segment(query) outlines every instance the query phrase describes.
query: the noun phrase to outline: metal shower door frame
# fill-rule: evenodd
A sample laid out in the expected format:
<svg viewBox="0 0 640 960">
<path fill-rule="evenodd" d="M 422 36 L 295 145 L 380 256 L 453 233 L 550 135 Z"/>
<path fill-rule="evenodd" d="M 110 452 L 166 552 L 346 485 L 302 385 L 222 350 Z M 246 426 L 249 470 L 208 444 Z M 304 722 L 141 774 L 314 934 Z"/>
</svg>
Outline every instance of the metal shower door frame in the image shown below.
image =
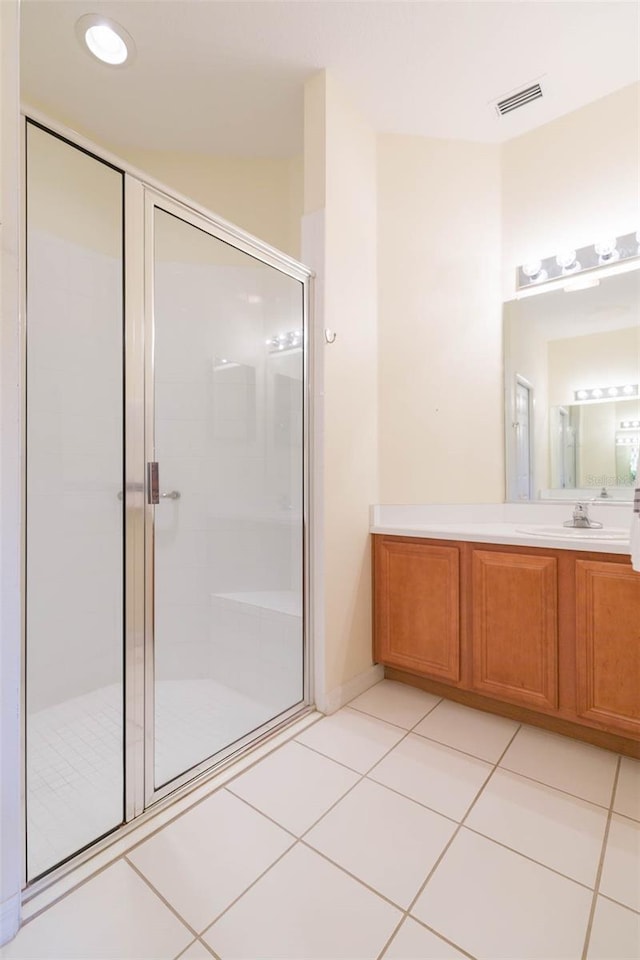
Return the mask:
<svg viewBox="0 0 640 960">
<path fill-rule="evenodd" d="M 161 191 L 144 186 L 144 461 L 138 468 L 144 479 L 145 464 L 156 462 L 155 439 L 155 355 L 154 275 L 155 217 L 156 209 L 174 216 L 193 227 L 300 282 L 302 295 L 303 341 L 303 588 L 303 700 L 242 738 L 157 788 L 154 782 L 155 712 L 155 685 L 154 681 L 155 639 L 154 607 L 155 509 L 148 495 L 144 497 L 144 746 L 144 806 L 145 810 L 186 784 L 203 776 L 301 713 L 311 703 L 311 677 L 309 589 L 310 584 L 309 571 L 310 544 L 309 529 L 310 504 L 309 489 L 310 411 L 309 362 L 309 313 L 311 273 L 307 268 L 232 225 L 215 219 Z M 132 711 L 137 710 L 140 698 L 140 681 L 138 677 L 132 697 Z M 137 766 L 138 781 L 135 790 L 136 804 L 140 802 L 139 766 Z M 140 611 L 136 603 L 135 623 L 139 622 Z M 134 658 L 138 664 L 140 655 L 139 648 Z M 139 757 L 140 744 L 136 742 Z"/>
</svg>

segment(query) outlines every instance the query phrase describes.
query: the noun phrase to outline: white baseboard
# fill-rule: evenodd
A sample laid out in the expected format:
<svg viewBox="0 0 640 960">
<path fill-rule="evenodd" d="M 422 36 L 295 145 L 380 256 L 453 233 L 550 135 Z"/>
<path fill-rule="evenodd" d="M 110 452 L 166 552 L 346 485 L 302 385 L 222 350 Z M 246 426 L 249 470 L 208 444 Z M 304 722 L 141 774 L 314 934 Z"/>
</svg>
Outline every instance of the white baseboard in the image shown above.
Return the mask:
<svg viewBox="0 0 640 960">
<path fill-rule="evenodd" d="M 20 924 L 20 894 L 18 893 L 0 904 L 0 947 L 9 942 L 17 934 Z"/>
<path fill-rule="evenodd" d="M 384 678 L 384 667 L 378 664 L 374 664 L 339 687 L 322 696 L 316 696 L 316 706 L 319 711 L 327 715 L 335 712 L 356 697 Z"/>
</svg>

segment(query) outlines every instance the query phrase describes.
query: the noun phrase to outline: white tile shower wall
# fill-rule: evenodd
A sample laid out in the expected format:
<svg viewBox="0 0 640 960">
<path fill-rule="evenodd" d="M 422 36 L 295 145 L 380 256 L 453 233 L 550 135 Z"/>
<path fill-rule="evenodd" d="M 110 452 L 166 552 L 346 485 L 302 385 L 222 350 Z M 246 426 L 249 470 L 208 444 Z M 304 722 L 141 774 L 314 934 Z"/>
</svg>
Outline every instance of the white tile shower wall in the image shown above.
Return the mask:
<svg viewBox="0 0 640 960">
<path fill-rule="evenodd" d="M 28 704 L 30 713 L 119 680 L 121 675 L 122 623 L 122 503 L 118 498 L 122 480 L 122 338 L 121 264 L 111 257 L 33 228 L 28 239 L 30 273 L 39 279 L 29 288 L 28 395 L 28 584 L 27 605 L 29 655 Z"/>
</svg>

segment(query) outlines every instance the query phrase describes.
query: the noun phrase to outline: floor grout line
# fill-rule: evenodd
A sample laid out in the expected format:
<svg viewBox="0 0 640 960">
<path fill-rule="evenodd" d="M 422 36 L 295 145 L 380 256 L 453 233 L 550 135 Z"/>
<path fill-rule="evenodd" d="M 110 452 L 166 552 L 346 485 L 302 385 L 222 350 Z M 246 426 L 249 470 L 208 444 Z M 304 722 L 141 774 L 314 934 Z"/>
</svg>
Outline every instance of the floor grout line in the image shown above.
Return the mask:
<svg viewBox="0 0 640 960">
<path fill-rule="evenodd" d="M 604 894 L 599 891 L 598 896 L 603 899 L 607 900 L 612 903 L 623 908 L 635 916 L 640 917 L 640 910 L 637 910 L 627 904 L 621 902 L 609 895 Z"/>
<path fill-rule="evenodd" d="M 180 960 L 184 955 L 194 944 L 198 943 L 198 937 L 189 943 L 180 953 L 173 958 L 173 960 Z"/>
<path fill-rule="evenodd" d="M 408 913 L 412 909 L 435 872 L 455 839 L 464 825 L 465 821 L 497 769 L 501 760 L 520 730 L 520 724 L 509 741 L 506 746 L 500 757 L 474 797 L 461 820 L 457 828 L 443 851 L 429 873 L 421 887 L 408 908 Z"/>
<path fill-rule="evenodd" d="M 515 770 L 503 764 L 500 769 L 510 773 L 515 774 L 525 779 L 543 786 L 549 787 L 565 795 L 584 802 L 589 803 L 603 810 L 608 810 L 609 806 L 587 798 L 578 794 L 572 793 L 557 786 L 523 773 L 519 770 Z"/>
<path fill-rule="evenodd" d="M 208 953 L 210 953 L 214 960 L 221 960 L 220 956 L 200 937 L 199 937 L 197 942 L 201 944 Z"/>
<path fill-rule="evenodd" d="M 192 934 L 197 941 L 198 938 L 198 932 L 179 912 L 135 864 L 130 861 L 125 854 L 124 859 L 127 864 L 172 913 Z"/>
<path fill-rule="evenodd" d="M 636 916 L 640 915 L 633 908 L 599 892 L 621 766 L 621 756 L 617 759 L 610 801 L 607 807 L 501 765 L 506 754 L 524 725 L 519 724 L 495 763 L 414 731 L 416 727 L 444 701 L 440 699 L 408 729 L 348 704 L 341 708 L 376 720 L 404 734 L 363 773 L 293 737 L 275 747 L 201 798 L 115 858 L 29 918 L 28 923 L 119 861 L 123 859 L 171 912 L 195 937 L 174 960 L 179 960 L 197 941 L 217 960 L 221 959 L 202 937 L 207 932 L 298 845 L 317 855 L 374 895 L 401 913 L 400 920 L 377 958 L 381 960 L 409 916 L 421 926 L 472 960 L 473 956 L 459 945 L 410 913 L 463 828 L 567 880 L 593 892 L 591 907 L 586 932 L 582 960 L 586 960 L 598 896 L 620 905 Z M 225 791 L 288 835 L 293 842 L 208 924 L 199 934 L 131 861 L 128 856 L 138 847 L 221 790 Z M 316 848 L 306 839 L 309 833 L 343 801 L 364 779 L 454 824 L 454 831 L 408 906 L 403 907 Z M 466 821 L 498 769 L 530 781 L 608 812 L 595 884 L 591 887 L 467 825 Z M 291 743 L 297 743 L 319 756 L 347 770 L 358 779 L 342 794 L 308 827 L 299 836 L 232 789 L 235 781 Z M 412 733 L 424 740 L 441 746 L 491 767 L 490 771 L 459 821 L 373 778 L 372 773 Z M 631 822 L 637 822 L 633 817 L 626 817 Z"/>
<path fill-rule="evenodd" d="M 600 885 L 608 841 L 619 777 L 621 765 L 621 757 L 619 754 L 618 758 L 610 800 L 608 816 L 601 847 L 601 852 L 593 890 L 592 900 L 585 933 L 585 937 L 582 955 L 582 960 L 587 960 L 588 952 L 592 931 Z"/>
<path fill-rule="evenodd" d="M 483 833 L 479 830 L 464 824 L 464 829 L 497 845 L 542 868 L 591 892 L 593 891 L 594 887 L 567 874 L 563 873 L 559 870 L 541 861 L 536 860 L 535 858 L 503 842 L 488 834 Z"/>
<path fill-rule="evenodd" d="M 236 897 L 200 932 L 199 937 L 202 939 L 207 932 L 243 897 L 271 870 L 301 842 L 297 840 L 281 854 L 264 870 Z"/>
<path fill-rule="evenodd" d="M 439 856 L 429 871 L 425 879 L 407 908 L 403 919 L 390 939 L 376 959 L 381 960 L 388 946 L 395 936 L 407 916 L 412 916 L 411 911 L 422 894 L 428 883 L 440 865 L 463 826 L 464 822 L 495 772 L 501 760 L 517 735 L 521 728 L 519 724 L 486 779 L 482 784 L 451 837 L 441 852 Z M 453 942 L 454 946 L 458 949 L 458 945 Z"/>
</svg>

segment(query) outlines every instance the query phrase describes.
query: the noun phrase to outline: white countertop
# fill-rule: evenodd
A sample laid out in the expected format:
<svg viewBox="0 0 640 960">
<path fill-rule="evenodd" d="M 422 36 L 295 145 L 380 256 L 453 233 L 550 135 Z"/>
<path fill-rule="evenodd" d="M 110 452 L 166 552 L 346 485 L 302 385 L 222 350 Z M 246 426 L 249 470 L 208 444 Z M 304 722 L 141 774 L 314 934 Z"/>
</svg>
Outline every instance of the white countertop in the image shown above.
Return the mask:
<svg viewBox="0 0 640 960">
<path fill-rule="evenodd" d="M 522 531 L 519 527 L 540 526 L 556 526 L 560 529 L 564 521 L 571 518 L 572 504 L 526 503 L 443 505 L 377 505 L 371 508 L 371 533 L 422 538 L 509 544 L 532 547 L 606 553 L 629 554 L 629 539 L 592 539 L 585 535 L 562 536 L 542 535 Z M 590 503 L 590 518 L 602 523 L 606 529 L 629 531 L 632 515 L 632 504 Z"/>
</svg>

